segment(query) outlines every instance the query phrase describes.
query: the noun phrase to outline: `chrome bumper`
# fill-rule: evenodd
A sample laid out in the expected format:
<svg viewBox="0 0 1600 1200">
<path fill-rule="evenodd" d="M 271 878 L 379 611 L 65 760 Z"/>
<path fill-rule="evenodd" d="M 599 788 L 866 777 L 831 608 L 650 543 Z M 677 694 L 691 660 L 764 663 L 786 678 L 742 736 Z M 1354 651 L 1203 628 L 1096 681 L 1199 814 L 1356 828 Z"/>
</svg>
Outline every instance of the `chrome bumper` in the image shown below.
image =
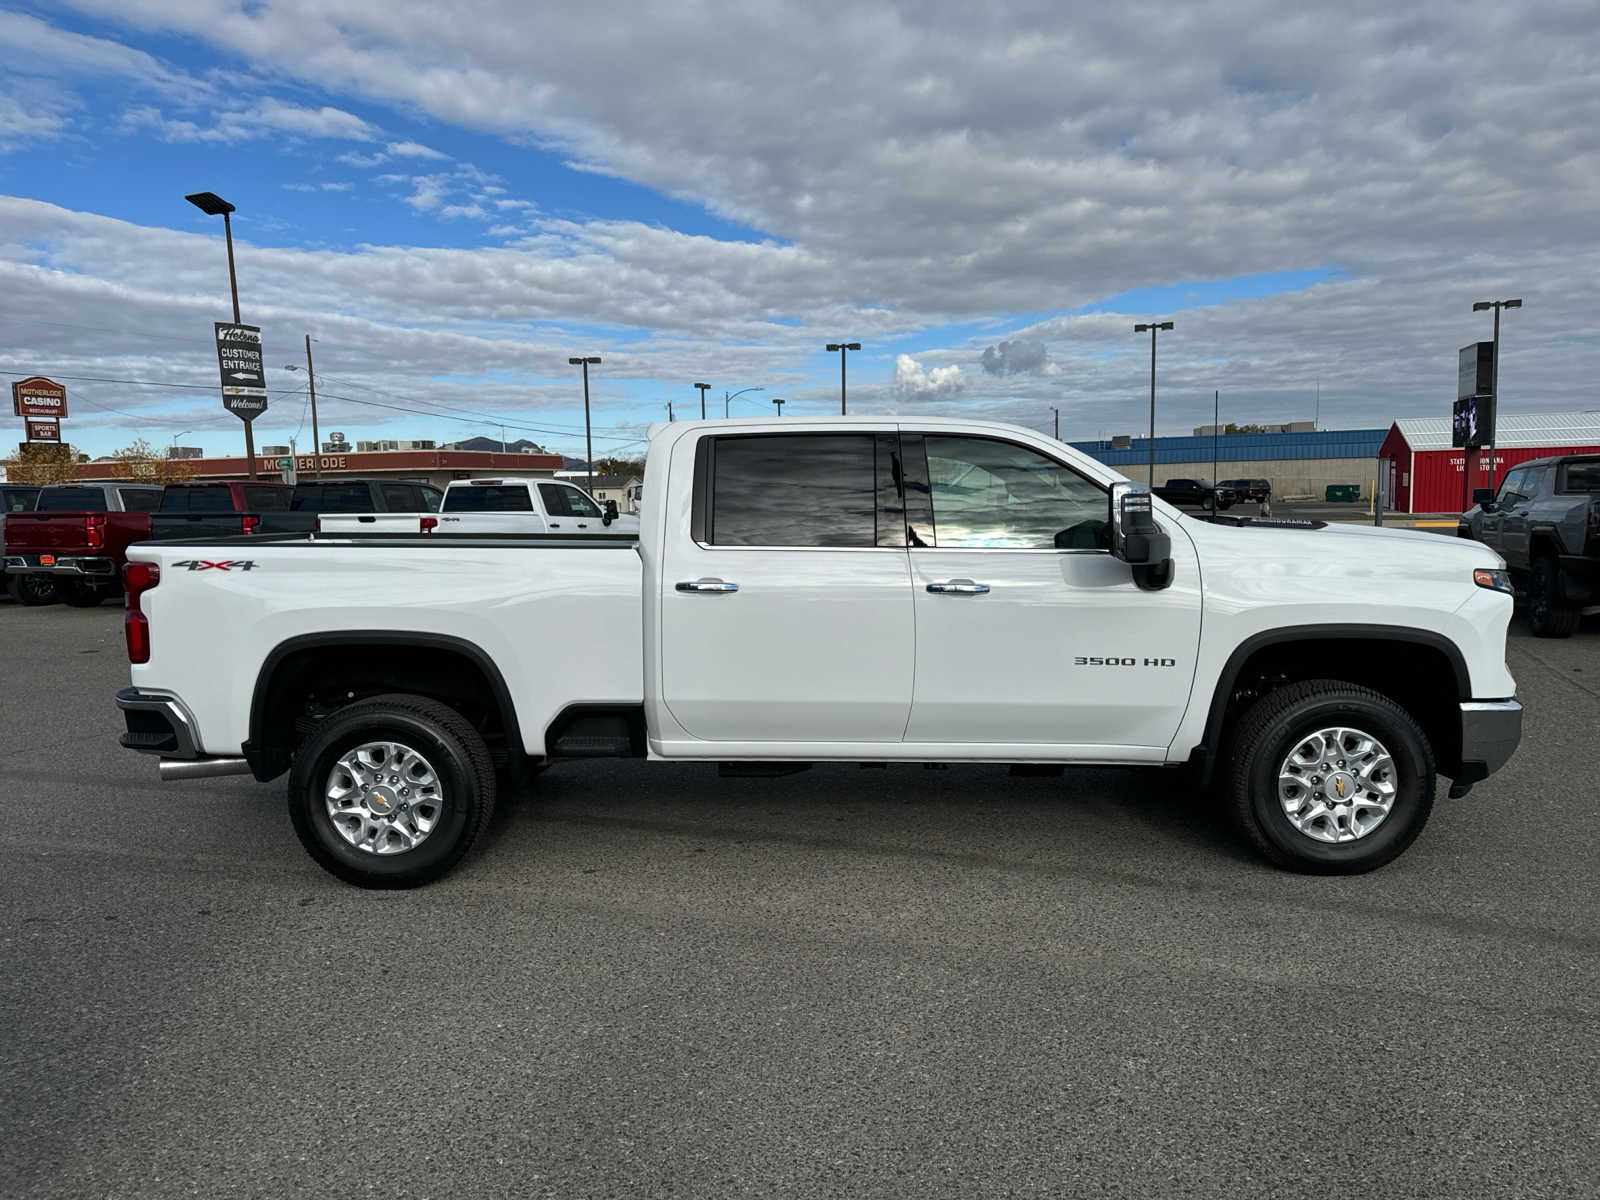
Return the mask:
<svg viewBox="0 0 1600 1200">
<path fill-rule="evenodd" d="M 5 559 L 5 572 L 12 574 L 29 574 L 91 576 L 97 578 L 116 579 L 116 562 L 110 557 L 86 556 L 76 556 L 57 558 L 53 564 L 47 565 L 29 561 L 26 557 L 19 555 L 7 555 Z"/>
<path fill-rule="evenodd" d="M 1523 708 L 1517 700 L 1475 701 L 1460 702 L 1461 722 L 1461 772 L 1456 777 L 1452 792 L 1483 779 L 1501 768 L 1512 756 L 1520 743 Z"/>
</svg>

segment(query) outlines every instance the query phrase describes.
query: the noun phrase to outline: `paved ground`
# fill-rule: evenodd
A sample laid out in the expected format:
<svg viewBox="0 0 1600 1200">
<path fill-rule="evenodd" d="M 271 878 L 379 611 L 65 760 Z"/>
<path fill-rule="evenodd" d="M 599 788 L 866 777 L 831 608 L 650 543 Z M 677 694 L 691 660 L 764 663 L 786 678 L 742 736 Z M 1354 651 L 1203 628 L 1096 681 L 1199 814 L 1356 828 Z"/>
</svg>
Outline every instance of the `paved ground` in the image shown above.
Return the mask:
<svg viewBox="0 0 1600 1200">
<path fill-rule="evenodd" d="M 1441 803 L 1419 844 L 1385 871 L 1352 880 L 1298 878 L 1259 865 L 1163 774 L 1092 770 L 1061 780 L 1011 778 L 993 769 L 828 769 L 776 781 L 717 781 L 709 769 L 607 765 L 551 771 L 536 798 L 509 804 L 490 844 L 443 884 L 399 896 L 350 890 L 315 869 L 293 840 L 278 786 L 235 780 L 159 786 L 148 763 L 118 749 L 111 693 L 126 677 L 115 610 L 0 608 L 0 1192 L 7 1196 L 839 1196 L 1592 1197 L 1600 1191 L 1600 999 L 1599 776 L 1600 624 L 1564 644 L 1515 637 L 1510 654 L 1529 713 L 1522 753 L 1469 799 Z"/>
</svg>

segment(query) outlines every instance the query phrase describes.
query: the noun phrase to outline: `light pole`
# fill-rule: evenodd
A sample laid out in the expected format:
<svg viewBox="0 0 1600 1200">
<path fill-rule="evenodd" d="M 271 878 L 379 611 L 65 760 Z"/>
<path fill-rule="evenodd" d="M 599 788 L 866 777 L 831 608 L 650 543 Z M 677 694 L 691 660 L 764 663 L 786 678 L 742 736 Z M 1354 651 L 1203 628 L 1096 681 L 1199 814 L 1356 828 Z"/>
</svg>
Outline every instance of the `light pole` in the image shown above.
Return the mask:
<svg viewBox="0 0 1600 1200">
<path fill-rule="evenodd" d="M 233 248 L 231 238 L 231 223 L 230 214 L 237 208 L 212 192 L 187 194 L 184 198 L 208 215 L 221 215 L 224 219 L 230 286 L 234 325 L 242 324 L 238 296 Z M 253 437 L 253 420 L 244 420 L 248 477 L 254 481 L 257 476 Z"/>
<path fill-rule="evenodd" d="M 1175 327 L 1172 321 L 1156 323 L 1137 323 L 1134 328 L 1135 333 L 1149 331 L 1151 336 L 1150 380 L 1150 418 L 1148 452 L 1149 485 L 1153 490 L 1155 451 L 1155 372 L 1157 331 L 1171 331 Z"/>
<path fill-rule="evenodd" d="M 749 392 L 765 390 L 763 386 L 754 386 L 745 388 L 730 394 L 725 389 L 725 394 L 724 398 L 725 404 L 725 419 L 729 417 L 729 406 L 732 399 Z"/>
<path fill-rule="evenodd" d="M 701 420 L 706 419 L 706 393 L 711 385 L 703 382 L 696 382 L 691 385 L 700 391 Z"/>
<path fill-rule="evenodd" d="M 171 444 L 171 451 L 168 458 L 176 458 L 175 452 L 177 439 L 192 431 L 190 428 L 172 435 Z"/>
<path fill-rule="evenodd" d="M 861 350 L 861 344 L 856 342 L 848 343 L 827 343 L 825 347 L 828 352 L 838 351 L 840 355 L 841 369 L 841 415 L 847 415 L 846 400 L 846 351 L 857 351 Z M 781 406 L 779 412 L 781 417 Z"/>
<path fill-rule="evenodd" d="M 1521 308 L 1523 301 L 1518 299 L 1481 302 L 1474 302 L 1472 308 L 1474 312 L 1492 309 L 1494 314 L 1493 335 L 1494 346 L 1491 370 L 1491 385 L 1494 397 L 1494 424 L 1491 431 L 1489 463 L 1489 486 L 1492 491 L 1495 487 L 1496 459 L 1495 445 L 1497 437 L 1499 396 L 1498 383 L 1500 314 L 1502 308 L 1508 309 Z"/>
<path fill-rule="evenodd" d="M 668 401 L 665 405 L 669 416 L 669 423 L 675 421 L 675 416 L 673 410 L 672 402 Z"/>
<path fill-rule="evenodd" d="M 784 398 L 780 397 L 774 397 L 771 402 L 776 406 L 777 416 L 781 419 L 782 411 L 782 405 L 786 402 Z"/>
<path fill-rule="evenodd" d="M 1059 441 L 1059 408 L 1052 407 L 1052 411 L 1054 415 L 1054 438 Z"/>
<path fill-rule="evenodd" d="M 313 428 L 313 465 L 312 472 L 315 477 L 320 477 L 320 459 L 321 451 L 314 381 L 314 371 L 311 348 L 311 339 L 308 332 L 305 336 L 306 364 L 308 384 L 310 415 Z M 299 368 L 294 364 L 285 364 L 284 370 L 295 371 Z"/>
<path fill-rule="evenodd" d="M 586 473 L 588 489 L 592 493 L 593 483 L 592 433 L 591 429 L 588 368 L 590 364 L 599 364 L 602 360 L 597 356 L 588 356 L 584 357 L 569 357 L 569 365 L 581 365 L 583 377 L 586 442 Z"/>
</svg>

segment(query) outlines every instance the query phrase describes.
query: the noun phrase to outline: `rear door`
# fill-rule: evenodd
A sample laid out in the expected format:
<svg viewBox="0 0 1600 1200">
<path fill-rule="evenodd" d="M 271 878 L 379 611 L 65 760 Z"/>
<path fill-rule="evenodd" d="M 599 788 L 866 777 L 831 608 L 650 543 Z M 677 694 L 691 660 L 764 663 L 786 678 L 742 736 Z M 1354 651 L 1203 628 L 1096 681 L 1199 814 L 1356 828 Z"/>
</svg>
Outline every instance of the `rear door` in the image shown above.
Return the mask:
<svg viewBox="0 0 1600 1200">
<path fill-rule="evenodd" d="M 445 493 L 440 512 L 440 531 L 476 532 L 518 534 L 547 532 L 547 524 L 534 499 L 534 486 L 519 480 L 485 484 L 465 483 L 451 486 Z"/>
<path fill-rule="evenodd" d="M 1164 756 L 1187 707 L 1198 651 L 1201 597 L 1197 558 L 1187 537 L 1171 528 L 1175 581 L 1166 590 L 1147 592 L 1135 586 L 1130 567 L 1109 554 L 1109 490 L 1038 448 L 999 437 L 910 432 L 903 433 L 912 546 L 909 552 L 917 628 L 914 700 L 905 741 L 924 743 L 981 743 L 1050 746 L 1049 756 L 1095 760 L 1143 747 L 1153 761 Z"/>
<path fill-rule="evenodd" d="M 702 435 L 694 447 L 694 497 L 690 537 L 670 534 L 663 549 L 659 646 L 662 697 L 673 718 L 694 738 L 721 743 L 876 743 L 901 741 L 911 704 L 915 642 L 903 513 L 896 499 L 897 437 L 892 431 Z"/>
</svg>

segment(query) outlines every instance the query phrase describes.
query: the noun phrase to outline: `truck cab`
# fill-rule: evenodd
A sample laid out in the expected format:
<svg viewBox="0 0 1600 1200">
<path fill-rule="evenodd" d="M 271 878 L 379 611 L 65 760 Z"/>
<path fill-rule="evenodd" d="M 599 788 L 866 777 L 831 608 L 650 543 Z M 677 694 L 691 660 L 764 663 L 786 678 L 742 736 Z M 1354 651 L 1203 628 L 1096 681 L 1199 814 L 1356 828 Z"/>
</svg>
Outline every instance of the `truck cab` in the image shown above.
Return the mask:
<svg viewBox="0 0 1600 1200">
<path fill-rule="evenodd" d="M 439 532 L 505 533 L 510 534 L 555 534 L 638 533 L 638 518 L 619 516 L 615 501 L 600 502 L 572 482 L 543 478 L 499 477 L 451 481 L 446 488 L 439 516 Z"/>
</svg>

